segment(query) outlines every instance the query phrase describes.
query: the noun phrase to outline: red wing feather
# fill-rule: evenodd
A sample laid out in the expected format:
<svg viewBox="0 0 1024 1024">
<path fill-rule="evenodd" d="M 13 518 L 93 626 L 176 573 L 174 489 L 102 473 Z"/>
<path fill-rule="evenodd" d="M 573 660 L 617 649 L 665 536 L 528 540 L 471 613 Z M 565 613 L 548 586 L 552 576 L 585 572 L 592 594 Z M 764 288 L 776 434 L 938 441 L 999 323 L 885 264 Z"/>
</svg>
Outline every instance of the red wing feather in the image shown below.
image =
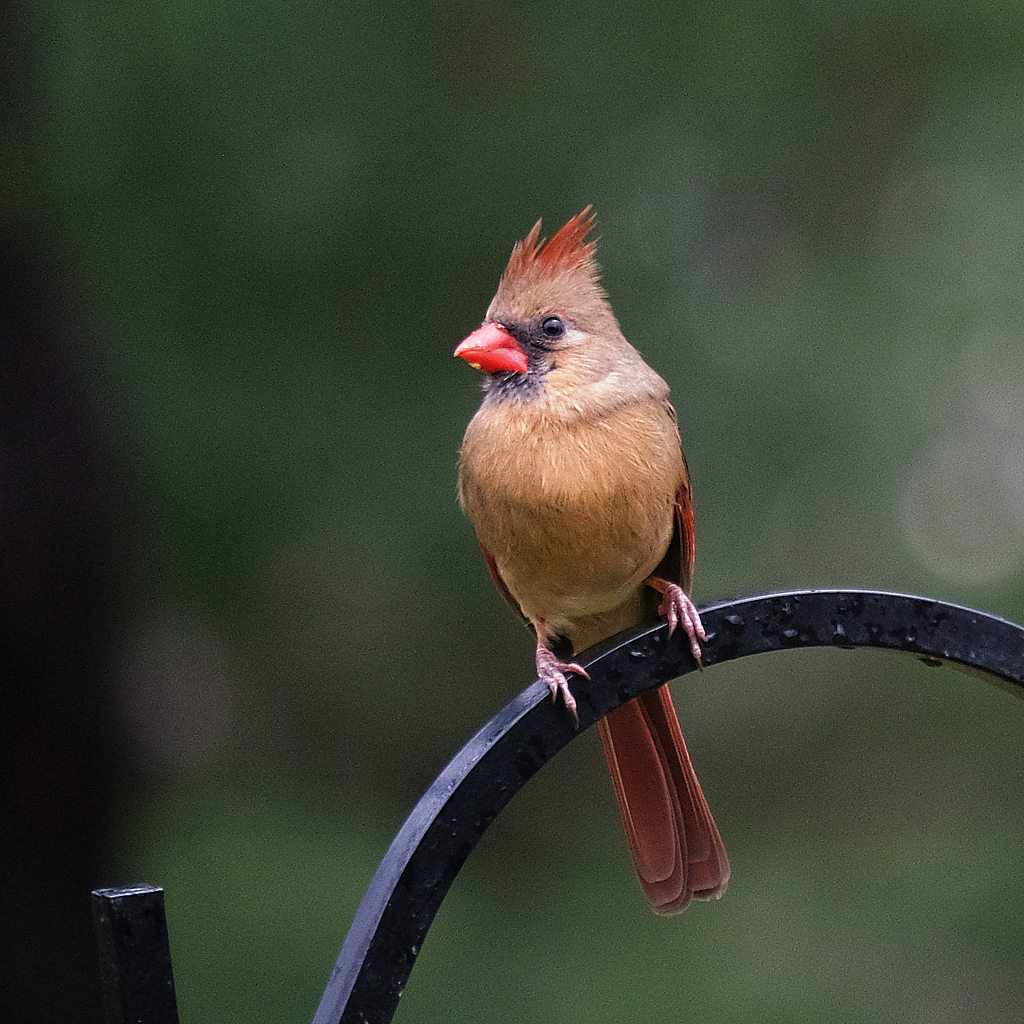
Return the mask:
<svg viewBox="0 0 1024 1024">
<path fill-rule="evenodd" d="M 676 493 L 675 509 L 676 519 L 676 538 L 679 548 L 679 564 L 677 572 L 673 577 L 688 595 L 691 592 L 695 554 L 695 540 L 694 515 L 688 471 L 684 458 L 683 467 L 684 471 Z"/>
</svg>

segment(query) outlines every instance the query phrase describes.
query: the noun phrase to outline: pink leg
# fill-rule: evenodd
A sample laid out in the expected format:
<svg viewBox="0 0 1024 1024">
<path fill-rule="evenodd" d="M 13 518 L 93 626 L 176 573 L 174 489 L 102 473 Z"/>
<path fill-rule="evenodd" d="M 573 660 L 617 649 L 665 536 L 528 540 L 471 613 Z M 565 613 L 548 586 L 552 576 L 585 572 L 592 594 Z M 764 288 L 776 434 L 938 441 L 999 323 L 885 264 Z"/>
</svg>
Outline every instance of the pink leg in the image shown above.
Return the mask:
<svg viewBox="0 0 1024 1024">
<path fill-rule="evenodd" d="M 644 582 L 662 594 L 663 600 L 658 609 L 659 614 L 665 616 L 668 623 L 670 637 L 677 625 L 682 625 L 689 639 L 691 651 L 699 666 L 701 662 L 701 649 L 697 639 L 708 640 L 696 607 L 680 586 L 657 577 L 651 576 Z"/>
<path fill-rule="evenodd" d="M 539 677 L 548 687 L 553 700 L 557 700 L 558 694 L 562 694 L 566 706 L 578 726 L 579 722 L 576 700 L 571 693 L 565 673 L 572 672 L 589 679 L 589 674 L 579 664 L 562 662 L 545 645 L 546 635 L 545 622 L 541 619 L 532 619 L 531 622 L 537 635 L 536 664 Z"/>
</svg>

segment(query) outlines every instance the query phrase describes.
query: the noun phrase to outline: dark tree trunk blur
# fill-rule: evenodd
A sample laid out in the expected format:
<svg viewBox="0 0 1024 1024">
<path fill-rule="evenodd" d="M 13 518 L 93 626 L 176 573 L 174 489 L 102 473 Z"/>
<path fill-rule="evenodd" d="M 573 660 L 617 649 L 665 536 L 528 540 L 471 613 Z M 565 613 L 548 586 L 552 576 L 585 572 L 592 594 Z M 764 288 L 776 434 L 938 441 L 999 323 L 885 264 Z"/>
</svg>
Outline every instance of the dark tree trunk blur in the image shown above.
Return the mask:
<svg viewBox="0 0 1024 1024">
<path fill-rule="evenodd" d="M 95 938 L 90 924 L 89 891 L 105 882 L 103 842 L 109 822 L 113 756 L 110 723 L 109 634 L 112 502 L 109 449 L 92 408 L 91 383 L 81 368 L 79 340 L 59 269 L 61 258 L 46 239 L 31 148 L 46 110 L 35 76 L 45 81 L 44 65 L 19 5 L 0 0 L 0 85 L 4 111 L 0 143 L 15 165 L 3 170 L 0 191 L 0 817 L 0 1017 L 14 1023 L 101 1020 Z"/>
</svg>

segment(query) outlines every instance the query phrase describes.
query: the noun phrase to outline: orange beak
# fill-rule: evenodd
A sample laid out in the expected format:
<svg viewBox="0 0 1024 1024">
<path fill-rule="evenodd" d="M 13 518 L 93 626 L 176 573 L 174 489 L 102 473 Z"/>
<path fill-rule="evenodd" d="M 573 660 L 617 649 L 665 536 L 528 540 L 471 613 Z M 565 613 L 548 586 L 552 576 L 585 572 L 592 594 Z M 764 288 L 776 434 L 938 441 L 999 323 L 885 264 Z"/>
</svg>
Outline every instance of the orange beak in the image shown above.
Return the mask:
<svg viewBox="0 0 1024 1024">
<path fill-rule="evenodd" d="M 525 374 L 528 368 L 528 361 L 526 355 L 514 337 L 500 324 L 490 321 L 474 331 L 461 342 L 454 351 L 455 356 L 463 358 L 475 368 L 489 374 L 507 371 Z"/>
</svg>

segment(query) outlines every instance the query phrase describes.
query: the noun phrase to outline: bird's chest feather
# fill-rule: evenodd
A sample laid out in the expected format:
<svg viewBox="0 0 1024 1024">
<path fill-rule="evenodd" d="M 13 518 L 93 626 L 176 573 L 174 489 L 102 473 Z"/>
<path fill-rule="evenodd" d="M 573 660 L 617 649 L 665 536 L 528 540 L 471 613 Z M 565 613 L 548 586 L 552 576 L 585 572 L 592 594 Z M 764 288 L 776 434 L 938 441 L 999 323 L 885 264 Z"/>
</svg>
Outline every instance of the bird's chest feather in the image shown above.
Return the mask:
<svg viewBox="0 0 1024 1024">
<path fill-rule="evenodd" d="M 551 615 L 554 610 L 571 616 L 615 607 L 635 591 L 660 560 L 670 542 L 674 521 L 674 500 L 682 464 L 673 424 L 656 409 L 651 415 L 605 417 L 593 422 L 538 422 L 512 415 L 479 417 L 471 423 L 464 442 L 460 472 L 460 498 L 483 546 L 492 554 L 506 584 L 527 614 Z"/>
</svg>

